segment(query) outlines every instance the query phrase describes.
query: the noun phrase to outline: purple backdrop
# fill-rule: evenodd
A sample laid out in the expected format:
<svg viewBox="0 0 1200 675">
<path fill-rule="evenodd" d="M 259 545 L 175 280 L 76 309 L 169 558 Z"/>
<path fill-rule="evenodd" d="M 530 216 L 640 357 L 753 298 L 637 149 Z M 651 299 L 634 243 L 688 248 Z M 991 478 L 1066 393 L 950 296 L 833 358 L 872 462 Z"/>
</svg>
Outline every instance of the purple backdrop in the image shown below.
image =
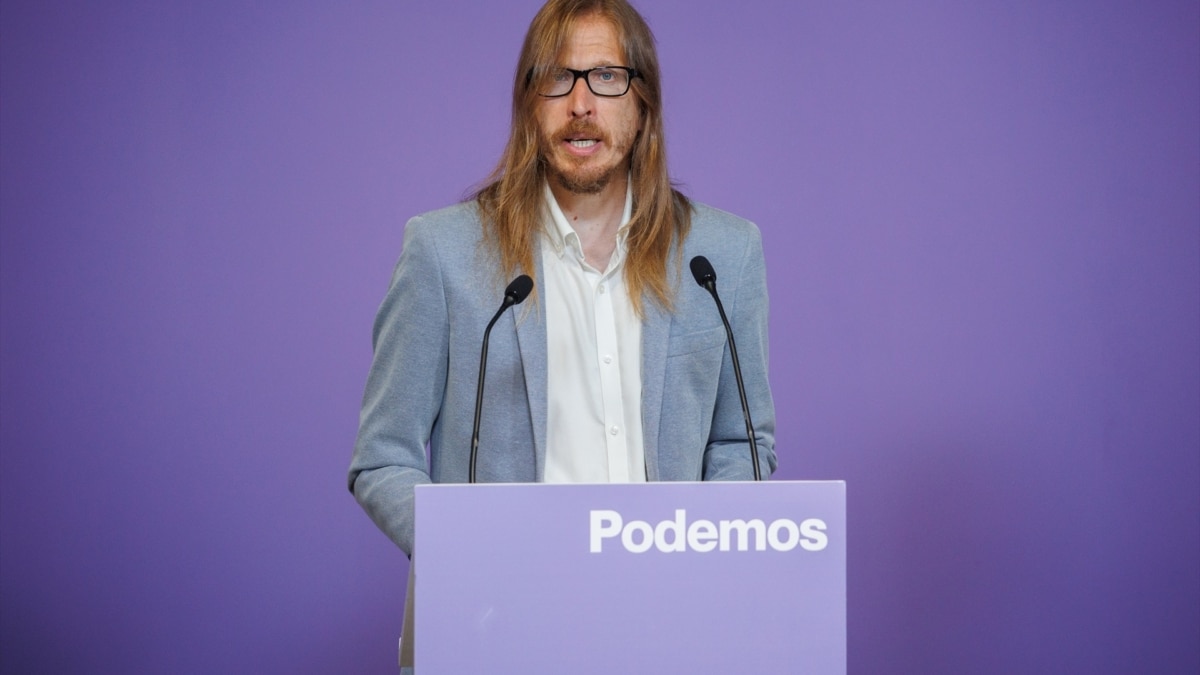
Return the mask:
<svg viewBox="0 0 1200 675">
<path fill-rule="evenodd" d="M 779 413 L 780 477 L 848 480 L 849 665 L 852 673 L 1197 672 L 1200 666 L 1200 5 L 1196 2 L 643 2 L 664 58 L 672 171 L 694 197 L 753 219 L 763 228 L 772 293 L 772 376 Z M 452 3 L 4 2 L 0 10 L 0 664 L 5 672 L 393 673 L 406 564 L 343 487 L 370 350 L 370 324 L 396 258 L 406 217 L 456 200 L 489 171 L 505 138 L 510 70 L 537 1 Z"/>
</svg>

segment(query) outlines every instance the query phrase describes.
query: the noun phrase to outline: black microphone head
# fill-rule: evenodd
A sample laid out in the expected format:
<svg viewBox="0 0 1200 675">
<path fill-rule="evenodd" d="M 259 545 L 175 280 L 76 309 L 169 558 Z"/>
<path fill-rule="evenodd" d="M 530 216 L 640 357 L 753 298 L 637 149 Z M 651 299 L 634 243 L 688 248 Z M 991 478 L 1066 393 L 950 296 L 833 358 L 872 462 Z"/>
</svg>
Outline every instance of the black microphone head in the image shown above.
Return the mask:
<svg viewBox="0 0 1200 675">
<path fill-rule="evenodd" d="M 505 298 L 511 301 L 512 306 L 523 302 L 533 289 L 534 284 L 530 276 L 524 274 L 519 276 L 510 283 L 505 291 Z"/>
<path fill-rule="evenodd" d="M 716 274 L 714 269 L 708 260 L 703 256 L 694 256 L 690 262 L 690 268 L 696 282 L 701 286 L 707 288 L 709 284 L 716 282 Z"/>
</svg>

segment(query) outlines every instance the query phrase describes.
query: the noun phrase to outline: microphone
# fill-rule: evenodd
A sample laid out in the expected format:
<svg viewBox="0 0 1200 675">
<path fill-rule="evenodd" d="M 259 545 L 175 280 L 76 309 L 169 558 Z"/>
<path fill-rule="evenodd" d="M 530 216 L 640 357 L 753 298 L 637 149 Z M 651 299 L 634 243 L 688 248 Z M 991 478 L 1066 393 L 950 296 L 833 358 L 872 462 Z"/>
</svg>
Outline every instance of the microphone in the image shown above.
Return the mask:
<svg viewBox="0 0 1200 675">
<path fill-rule="evenodd" d="M 733 333 L 716 289 L 716 273 L 709 261 L 703 256 L 696 256 L 690 260 L 690 269 L 697 284 L 706 289 L 715 301 L 727 334 L 727 340 L 731 351 L 732 361 L 747 433 L 752 461 L 755 481 L 762 481 L 755 435 L 746 395 Z"/>
<path fill-rule="evenodd" d="M 505 290 L 503 302 L 487 326 L 483 337 L 474 414 L 474 422 L 471 441 L 469 471 L 469 483 L 476 483 L 476 470 L 480 423 L 485 380 L 486 366 L 490 333 L 495 323 L 508 308 L 523 302 L 533 289 L 534 284 L 532 279 L 527 275 L 523 274 L 514 279 Z"/>
</svg>

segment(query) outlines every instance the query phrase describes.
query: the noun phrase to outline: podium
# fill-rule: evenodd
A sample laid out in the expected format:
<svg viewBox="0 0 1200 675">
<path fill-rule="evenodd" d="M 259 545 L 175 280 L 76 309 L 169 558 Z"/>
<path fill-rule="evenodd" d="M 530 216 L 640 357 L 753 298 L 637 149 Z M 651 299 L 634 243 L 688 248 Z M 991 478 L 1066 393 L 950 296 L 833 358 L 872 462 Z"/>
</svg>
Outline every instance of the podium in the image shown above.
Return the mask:
<svg viewBox="0 0 1200 675">
<path fill-rule="evenodd" d="M 772 481 L 723 483 L 421 485 L 416 488 L 414 645 L 416 673 L 427 675 L 474 673 L 664 673 L 713 672 L 845 674 L 846 670 L 846 554 L 845 483 L 840 481 Z"/>
</svg>

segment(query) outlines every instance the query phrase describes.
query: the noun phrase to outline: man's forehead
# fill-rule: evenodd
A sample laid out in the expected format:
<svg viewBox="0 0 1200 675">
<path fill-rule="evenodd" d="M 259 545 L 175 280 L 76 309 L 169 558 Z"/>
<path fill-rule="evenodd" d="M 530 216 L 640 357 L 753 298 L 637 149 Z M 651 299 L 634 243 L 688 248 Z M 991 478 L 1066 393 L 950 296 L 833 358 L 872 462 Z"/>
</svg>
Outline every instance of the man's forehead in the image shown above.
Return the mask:
<svg viewBox="0 0 1200 675">
<path fill-rule="evenodd" d="M 614 65 L 624 62 L 625 58 L 618 28 L 611 20 L 596 14 L 590 14 L 576 18 L 568 28 L 557 57 L 559 64 L 571 66 Z M 586 59 L 590 63 L 567 63 L 568 60 Z"/>
</svg>

